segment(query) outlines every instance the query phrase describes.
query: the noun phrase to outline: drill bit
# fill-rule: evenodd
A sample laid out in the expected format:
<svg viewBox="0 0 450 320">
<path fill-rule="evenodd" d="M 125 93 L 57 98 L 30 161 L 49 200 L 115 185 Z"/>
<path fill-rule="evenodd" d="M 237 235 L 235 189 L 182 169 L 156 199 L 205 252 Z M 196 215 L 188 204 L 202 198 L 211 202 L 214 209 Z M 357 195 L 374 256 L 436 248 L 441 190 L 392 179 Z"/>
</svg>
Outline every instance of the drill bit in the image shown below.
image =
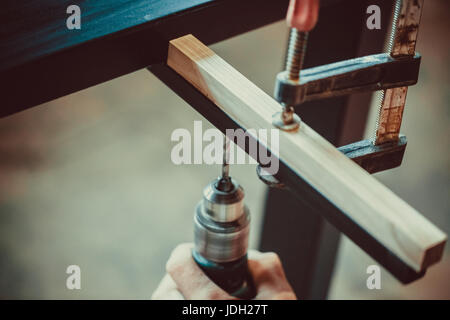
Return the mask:
<svg viewBox="0 0 450 320">
<path fill-rule="evenodd" d="M 223 155 L 222 170 L 220 179 L 218 181 L 217 185 L 217 189 L 224 192 L 229 192 L 233 187 L 231 180 L 231 178 L 229 175 L 229 158 L 230 140 L 225 136 L 224 135 L 223 150 Z"/>
</svg>

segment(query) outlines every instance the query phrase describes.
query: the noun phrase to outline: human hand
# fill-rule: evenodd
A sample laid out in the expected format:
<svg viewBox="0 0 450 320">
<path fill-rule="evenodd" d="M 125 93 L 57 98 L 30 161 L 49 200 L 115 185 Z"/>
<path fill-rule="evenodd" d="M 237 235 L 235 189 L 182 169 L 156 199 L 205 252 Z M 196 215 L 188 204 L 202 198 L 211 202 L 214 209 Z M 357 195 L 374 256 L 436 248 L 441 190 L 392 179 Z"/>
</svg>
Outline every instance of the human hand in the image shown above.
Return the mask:
<svg viewBox="0 0 450 320">
<path fill-rule="evenodd" d="M 231 296 L 209 279 L 192 258 L 192 252 L 193 244 L 189 243 L 185 243 L 178 246 L 174 249 L 166 265 L 166 274 L 153 294 L 151 299 L 158 300 L 168 300 L 172 299 L 177 300 L 183 299 L 192 300 L 225 300 L 238 299 L 235 297 Z M 249 250 L 248 255 L 248 261 L 249 269 L 255 284 L 257 292 L 255 299 L 260 300 L 276 299 L 283 300 L 292 300 L 297 299 L 285 276 L 279 257 L 274 253 L 264 253 L 254 250 Z"/>
</svg>

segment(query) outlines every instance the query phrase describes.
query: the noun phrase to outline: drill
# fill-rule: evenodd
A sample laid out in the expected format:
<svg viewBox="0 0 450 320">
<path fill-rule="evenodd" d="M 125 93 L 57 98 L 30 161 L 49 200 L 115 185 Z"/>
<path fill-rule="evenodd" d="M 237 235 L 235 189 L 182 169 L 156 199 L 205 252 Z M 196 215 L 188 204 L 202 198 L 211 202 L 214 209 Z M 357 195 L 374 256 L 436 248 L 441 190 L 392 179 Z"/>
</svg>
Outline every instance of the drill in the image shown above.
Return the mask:
<svg viewBox="0 0 450 320">
<path fill-rule="evenodd" d="M 237 181 L 229 176 L 229 165 L 227 160 L 228 148 L 226 141 L 224 147 L 224 161 L 222 167 L 222 175 L 207 185 L 203 191 L 203 198 L 196 207 L 194 218 L 194 243 L 193 258 L 208 277 L 220 287 L 231 295 L 243 299 L 252 299 L 256 294 L 255 286 L 248 268 L 247 254 L 250 218 L 249 210 L 244 203 L 244 191 Z"/>
<path fill-rule="evenodd" d="M 237 181 L 229 176 L 228 152 L 229 142 L 225 137 L 224 148 L 224 158 L 221 177 L 211 182 L 203 191 L 203 198 L 196 207 L 194 221 L 194 244 L 193 257 L 196 262 L 209 278 L 231 295 L 243 299 L 252 299 L 256 294 L 256 289 L 248 268 L 247 253 L 250 217 L 248 208 L 244 204 L 244 191 Z M 313 28 L 317 20 L 319 0 L 291 0 L 289 6 L 286 20 L 291 29 L 287 58 L 286 71 L 281 73 L 277 78 L 275 96 L 284 106 L 282 112 L 275 117 L 273 124 L 280 129 L 288 131 L 295 130 L 299 127 L 300 120 L 294 111 L 293 106 L 285 103 L 291 92 L 282 89 L 289 88 L 289 84 L 298 82 L 300 73 L 302 67 L 308 32 Z M 298 103 L 304 97 L 300 97 Z"/>
</svg>

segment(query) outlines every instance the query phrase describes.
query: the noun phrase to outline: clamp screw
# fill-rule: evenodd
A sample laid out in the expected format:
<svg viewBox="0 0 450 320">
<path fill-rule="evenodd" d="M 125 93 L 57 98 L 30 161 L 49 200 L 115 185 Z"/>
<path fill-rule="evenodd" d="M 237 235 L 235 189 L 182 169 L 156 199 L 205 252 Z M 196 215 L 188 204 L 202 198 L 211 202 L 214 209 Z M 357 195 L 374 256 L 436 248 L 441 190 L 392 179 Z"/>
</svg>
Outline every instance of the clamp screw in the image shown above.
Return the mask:
<svg viewBox="0 0 450 320">
<path fill-rule="evenodd" d="M 298 82 L 300 79 L 300 71 L 303 65 L 309 31 L 314 27 L 317 21 L 319 4 L 317 0 L 291 0 L 286 19 L 288 24 L 291 28 L 290 30 L 288 47 L 286 57 L 285 69 L 288 80 Z M 277 113 L 273 117 L 273 124 L 280 129 L 287 131 L 295 131 L 300 127 L 301 119 L 295 113 L 294 106 L 288 105 L 282 102 L 283 107 L 282 111 Z"/>
</svg>

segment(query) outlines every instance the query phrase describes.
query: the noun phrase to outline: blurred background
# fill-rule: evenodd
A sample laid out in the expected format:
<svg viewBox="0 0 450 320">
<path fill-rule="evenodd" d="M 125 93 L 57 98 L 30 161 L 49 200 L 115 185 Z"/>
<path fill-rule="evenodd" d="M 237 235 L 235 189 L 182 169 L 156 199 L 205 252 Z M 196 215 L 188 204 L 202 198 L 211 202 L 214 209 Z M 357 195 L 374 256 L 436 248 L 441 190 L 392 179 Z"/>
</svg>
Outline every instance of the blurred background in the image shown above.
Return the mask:
<svg viewBox="0 0 450 320">
<path fill-rule="evenodd" d="M 202 120 L 204 129 L 212 126 L 145 69 L 67 96 L 0 120 L 0 298 L 41 299 L 148 299 L 164 274 L 165 263 L 172 249 L 180 242 L 192 241 L 192 219 L 195 206 L 200 199 L 203 187 L 219 174 L 219 166 L 195 165 L 175 166 L 169 158 L 174 143 L 169 138 L 175 128 L 186 128 L 192 132 L 194 120 Z M 418 84 L 409 90 L 402 128 L 402 132 L 408 136 L 408 145 L 402 167 L 374 175 L 444 231 L 450 234 L 450 159 L 449 144 L 450 96 L 449 92 L 450 46 L 448 39 L 450 3 L 444 0 L 426 1 L 419 34 L 417 49 L 423 56 Z M 429 269 L 424 278 L 405 287 L 383 270 L 380 290 L 368 290 L 366 286 L 366 266 L 377 263 L 343 236 L 329 295 L 329 299 L 450 299 L 450 249 L 448 244 L 443 261 Z M 282 66 L 287 30 L 283 21 L 211 46 L 215 51 L 268 93 L 272 94 L 275 76 Z M 252 213 L 251 247 L 256 248 L 258 243 L 265 187 L 256 177 L 254 165 L 233 165 L 230 172 L 242 183 L 246 191 L 246 201 Z M 66 290 L 66 267 L 72 264 L 81 266 L 82 290 Z M 367 137 L 373 133 L 376 111 L 375 102 L 367 126 Z"/>
</svg>

